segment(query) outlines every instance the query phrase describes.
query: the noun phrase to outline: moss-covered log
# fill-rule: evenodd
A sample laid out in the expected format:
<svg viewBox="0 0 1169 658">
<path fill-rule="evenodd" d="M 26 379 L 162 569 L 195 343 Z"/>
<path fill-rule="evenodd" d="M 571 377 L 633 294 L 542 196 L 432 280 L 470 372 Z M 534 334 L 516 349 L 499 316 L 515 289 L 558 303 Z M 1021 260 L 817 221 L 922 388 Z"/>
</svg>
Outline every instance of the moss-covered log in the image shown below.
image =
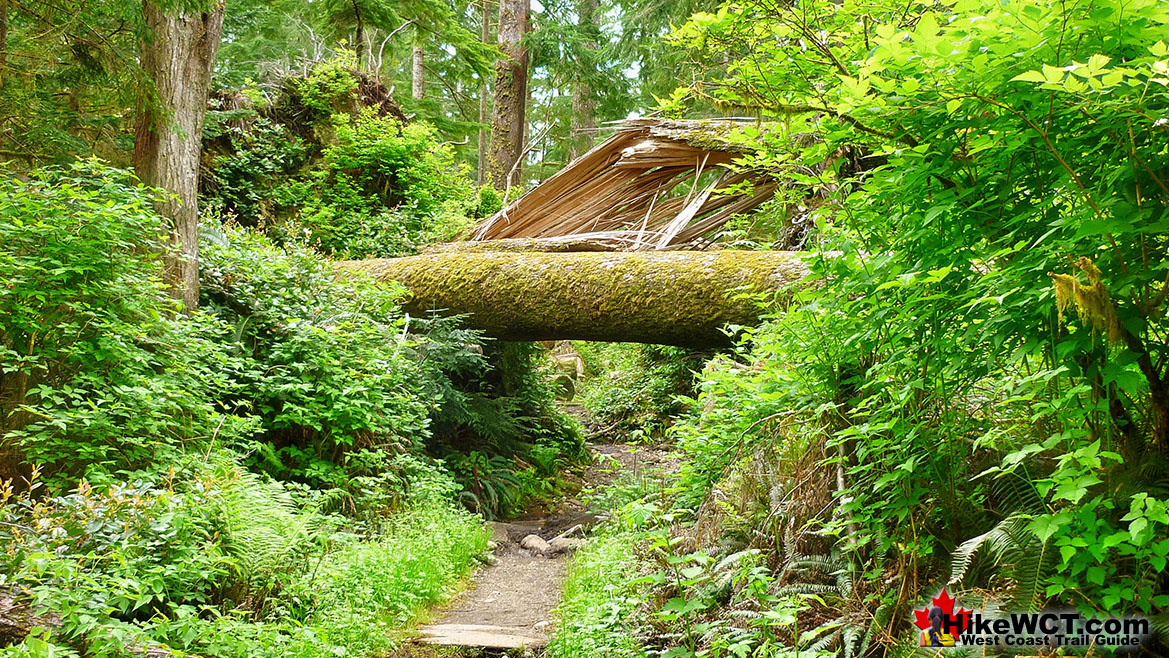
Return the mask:
<svg viewBox="0 0 1169 658">
<path fill-rule="evenodd" d="M 725 324 L 754 324 L 759 313 L 756 303 L 736 293 L 747 292 L 778 293 L 781 298 L 808 273 L 799 253 L 727 251 L 704 252 L 530 253 L 471 252 L 431 253 L 407 258 L 342 262 L 339 266 L 369 274 L 383 281 L 398 281 L 414 294 L 404 309 L 416 315 L 434 311 L 469 315 L 469 325 L 501 340 L 541 340 L 574 339 L 667 344 L 694 347 L 708 347 L 726 343 Z"/>
</svg>

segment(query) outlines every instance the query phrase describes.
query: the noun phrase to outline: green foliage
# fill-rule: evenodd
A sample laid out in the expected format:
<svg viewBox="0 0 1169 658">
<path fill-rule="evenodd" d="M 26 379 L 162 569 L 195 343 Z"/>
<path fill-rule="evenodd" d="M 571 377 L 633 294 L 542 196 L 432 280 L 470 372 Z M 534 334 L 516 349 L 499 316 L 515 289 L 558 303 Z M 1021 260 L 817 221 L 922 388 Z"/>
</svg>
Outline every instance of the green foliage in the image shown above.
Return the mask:
<svg viewBox="0 0 1169 658">
<path fill-rule="evenodd" d="M 62 615 L 64 636 L 77 638 L 92 634 L 104 621 L 132 619 L 139 615 L 173 613 L 177 593 L 194 604 L 211 602 L 220 580 L 234 563 L 213 539 L 213 524 L 206 495 L 176 493 L 172 483 L 158 484 L 143 480 L 113 484 L 107 491 L 99 491 L 83 481 L 74 492 L 48 500 L 33 498 L 42 484 L 35 469 L 21 494 L 15 495 L 9 481 L 0 495 L 6 521 L 0 539 L 5 545 L 5 572 L 10 583 L 29 587 L 31 601 Z M 121 638 L 111 636 L 105 642 L 118 643 Z"/>
<path fill-rule="evenodd" d="M 128 174 L 86 161 L 66 170 L 33 172 L 27 180 L 8 178 L 0 189 L 0 272 L 7 283 L 0 288 L 4 470 L 18 477 L 0 480 L 0 583 L 37 613 L 64 620 L 61 627 L 4 650 L 4 655 L 120 656 L 155 645 L 206 656 L 325 656 L 385 653 L 400 639 L 402 625 L 445 595 L 487 545 L 481 520 L 454 507 L 460 485 L 423 451 L 447 452 L 431 426 L 458 427 L 463 420 L 515 443 L 513 450 L 532 451 L 537 468 L 515 460 L 522 495 L 544 490 L 560 458 L 579 443 L 571 426 L 552 416 L 551 390 L 534 368 L 534 351 L 521 348 L 495 388 L 483 382 L 486 365 L 479 337 L 451 320 L 408 320 L 398 310 L 399 289 L 339 276 L 328 263 L 304 247 L 277 248 L 267 237 L 229 225 L 205 227 L 202 252 L 203 311 L 184 318 L 158 279 L 167 238 L 164 224 L 151 208 L 154 192 L 134 185 Z M 471 412 L 452 421 L 443 405 L 448 400 L 491 402 L 506 380 L 509 397 L 499 408 L 503 421 Z"/>
<path fill-rule="evenodd" d="M 1156 614 L 1169 603 L 1160 571 L 1169 540 L 1165 516 L 1169 397 L 1165 395 L 1166 218 L 1169 199 L 1162 116 L 1169 104 L 1163 34 L 1169 13 L 1155 2 L 1111 2 L 1089 6 L 1026 2 L 986 3 L 974 0 L 941 7 L 815 3 L 817 11 L 747 2 L 695 17 L 675 35 L 696 60 L 733 58 L 729 75 L 714 74 L 692 89 L 721 102 L 783 117 L 786 134 L 764 140 L 765 152 L 755 161 L 813 189 L 837 191 L 815 215 L 819 251 L 810 261 L 823 287 L 803 294 L 735 356 L 712 364 L 678 441 L 690 457 L 681 505 L 695 507 L 742 457 L 778 441 L 789 464 L 811 455 L 817 465 L 778 473 L 781 493 L 810 475 L 834 489 L 840 510 L 831 518 L 787 510 L 791 520 L 835 537 L 849 560 L 859 561 L 879 599 L 892 578 L 916 577 L 938 588 L 952 574 L 1010 607 L 1076 607 L 1095 612 Z M 864 154 L 860 171 L 838 158 L 849 149 Z M 988 583 L 977 575 L 997 566 L 1005 579 Z"/>
<path fill-rule="evenodd" d="M 577 342 L 575 346 L 588 366 L 579 399 L 599 427 L 608 432 L 617 431 L 631 440 L 658 438 L 682 407 L 676 398 L 693 393 L 695 354 L 679 347 L 617 343 L 605 344 Z"/>
<path fill-rule="evenodd" d="M 393 648 L 400 637 L 398 629 L 421 609 L 444 598 L 486 548 L 488 534 L 479 521 L 445 502 L 420 500 L 408 510 L 388 515 L 370 538 L 331 528 L 341 520 L 295 504 L 283 487 L 245 472 L 225 458 L 216 457 L 209 466 L 197 460 L 182 464 L 160 481 L 112 479 L 100 487 L 84 482 L 74 491 L 58 497 L 36 498 L 40 484 L 36 472 L 16 494 L 9 480 L 0 491 L 0 541 L 4 558 L 4 585 L 22 588 L 33 608 L 60 615 L 64 625 L 47 636 L 30 638 L 2 655 L 68 655 L 61 645 L 85 646 L 87 656 L 123 656 L 130 647 L 162 646 L 209 656 L 328 656 L 343 652 L 364 655 Z"/>
<path fill-rule="evenodd" d="M 468 508 L 483 515 L 489 519 L 515 512 L 519 509 L 521 482 L 511 461 L 499 455 L 489 456 L 478 451 L 472 451 L 465 455 L 457 454 L 447 459 L 454 476 L 462 483 L 464 491 L 462 497 Z"/>
<path fill-rule="evenodd" d="M 310 184 L 315 194 L 300 211 L 300 217 L 288 231 L 303 231 L 308 241 L 324 253 L 351 258 L 400 255 L 438 237 L 448 237 L 469 225 L 462 213 L 471 209 L 465 172 L 456 166 L 450 148 L 438 145 L 435 130 L 425 124 L 412 123 L 404 126 L 392 117 L 378 117 L 367 110 L 352 119 L 347 115 L 334 115 L 335 143 L 324 147 L 321 165 L 310 173 Z"/>
<path fill-rule="evenodd" d="M 633 550 L 637 535 L 629 532 L 612 531 L 595 537 L 583 548 L 575 553 L 564 586 L 561 602 L 556 611 L 557 622 L 553 636 L 546 650 L 549 658 L 586 658 L 594 656 L 606 656 L 616 658 L 632 658 L 646 655 L 636 637 L 635 612 L 641 602 L 639 592 L 642 588 L 632 576 L 645 568 Z"/>
<path fill-rule="evenodd" d="M 321 630 L 320 635 L 328 642 L 358 655 L 370 655 L 394 647 L 396 630 L 428 606 L 444 600 L 457 580 L 467 575 L 474 560 L 485 552 L 490 534 L 478 519 L 442 503 L 413 508 L 409 513 L 394 517 L 385 530 L 384 539 L 367 543 L 350 542 L 329 555 L 290 588 L 290 597 L 315 611 L 307 619 Z"/>
<path fill-rule="evenodd" d="M 303 103 L 314 115 L 317 120 L 326 119 L 336 113 L 349 111 L 356 103 L 357 81 L 352 72 L 358 65 L 356 56 L 353 52 L 342 50 L 337 56 L 315 66 L 308 75 L 302 78 L 292 78 L 290 84 Z"/>
<path fill-rule="evenodd" d="M 5 36 L 0 67 L 0 151 L 9 166 L 23 168 L 60 164 L 96 155 L 123 164 L 129 160 L 134 112 L 141 87 L 141 72 L 135 61 L 143 28 L 142 6 L 111 0 L 98 0 L 80 5 L 10 2 L 4 15 Z"/>
<path fill-rule="evenodd" d="M 240 223 L 250 226 L 263 226 L 275 222 L 296 186 L 287 179 L 297 173 L 308 157 L 308 144 L 284 125 L 264 116 L 215 122 L 217 112 L 210 112 L 204 133 L 205 149 L 213 153 L 206 177 L 201 181 L 203 214 L 219 213 L 236 218 Z"/>
<path fill-rule="evenodd" d="M 207 230 L 202 261 L 204 306 L 232 328 L 229 343 L 245 363 L 237 375 L 242 392 L 232 403 L 263 418 L 264 443 L 258 447 L 259 464 L 276 475 L 301 477 L 312 483 L 343 487 L 352 473 L 344 469 L 349 454 L 364 449 L 420 449 L 426 437 L 431 408 L 421 396 L 426 380 L 416 371 L 413 348 L 418 341 L 411 338 L 395 303 L 400 293 L 365 280 L 339 278 L 328 265 L 303 248 L 278 249 L 262 236 L 229 227 Z"/>
<path fill-rule="evenodd" d="M 476 192 L 467 177 L 467 165 L 458 164 L 453 147 L 445 144 L 432 124 L 406 121 L 378 83 L 356 68 L 352 53 L 343 54 L 315 65 L 305 76 L 290 76 L 272 102 L 251 110 L 253 102 L 239 94 L 226 92 L 218 102 L 225 108 L 211 113 L 205 136 L 210 167 L 201 192 L 205 206 L 250 227 L 258 227 L 282 244 L 308 243 L 321 253 L 340 258 L 390 257 L 412 253 L 423 243 L 453 239 L 468 229 L 473 220 L 494 212 L 501 204 L 497 193 L 485 188 Z"/>
<path fill-rule="evenodd" d="M 453 451 L 445 459 L 464 487 L 461 497 L 469 508 L 490 517 L 512 515 L 534 500 L 548 497 L 554 492 L 557 471 L 567 463 L 579 460 L 586 454 L 578 423 L 557 407 L 545 349 L 536 343 L 487 344 L 485 357 L 492 368 L 475 372 L 463 372 L 455 380 L 457 387 L 446 390 L 442 412 L 436 417 L 435 431 Z"/>
<path fill-rule="evenodd" d="M 212 395 L 233 388 L 228 374 L 235 360 L 213 340 L 224 328 L 206 316 L 178 321 L 174 302 L 165 292 L 159 277 L 166 229 L 151 207 L 151 191 L 133 185 L 129 175 L 86 160 L 67 169 L 34 171 L 25 182 L 8 176 L 0 184 L 0 306 L 0 428 L 4 443 L 52 471 L 77 475 L 84 471 L 142 466 L 180 446 L 183 440 L 218 433 L 226 441 L 247 431 L 250 421 L 225 414 Z"/>
</svg>

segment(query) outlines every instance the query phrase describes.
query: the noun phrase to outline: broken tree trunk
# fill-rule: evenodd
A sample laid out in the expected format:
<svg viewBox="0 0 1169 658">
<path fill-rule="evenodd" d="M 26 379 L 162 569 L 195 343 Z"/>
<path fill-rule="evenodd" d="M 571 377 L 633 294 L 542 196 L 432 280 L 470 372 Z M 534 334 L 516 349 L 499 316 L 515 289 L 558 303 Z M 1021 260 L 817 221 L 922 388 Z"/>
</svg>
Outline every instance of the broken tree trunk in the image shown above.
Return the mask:
<svg viewBox="0 0 1169 658">
<path fill-rule="evenodd" d="M 701 348 L 729 344 L 730 338 L 721 330 L 728 324 L 752 325 L 759 319 L 759 305 L 737 293 L 754 292 L 779 295 L 780 300 L 808 274 L 800 252 L 715 251 L 711 252 L 585 252 L 564 253 L 450 251 L 404 258 L 340 262 L 337 266 L 366 273 L 381 281 L 402 283 L 413 295 L 403 308 L 415 316 L 437 311 L 446 314 L 467 314 L 467 325 L 500 340 L 531 341 L 573 339 L 664 344 Z"/>
<path fill-rule="evenodd" d="M 60 615 L 56 614 L 35 615 L 27 598 L 18 598 L 11 588 L 1 588 L 0 593 L 0 647 L 6 647 L 20 643 L 35 628 L 56 629 L 60 627 L 62 622 Z"/>
</svg>

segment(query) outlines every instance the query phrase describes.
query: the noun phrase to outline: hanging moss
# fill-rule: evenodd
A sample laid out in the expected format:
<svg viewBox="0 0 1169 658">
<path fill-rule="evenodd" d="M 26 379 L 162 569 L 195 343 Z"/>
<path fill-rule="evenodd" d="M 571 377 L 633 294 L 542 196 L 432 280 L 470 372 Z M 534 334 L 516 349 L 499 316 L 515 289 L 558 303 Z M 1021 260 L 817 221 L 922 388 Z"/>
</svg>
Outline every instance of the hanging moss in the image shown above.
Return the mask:
<svg viewBox="0 0 1169 658">
<path fill-rule="evenodd" d="M 469 324 L 501 340 L 541 340 L 574 339 L 667 344 L 694 347 L 709 347 L 729 342 L 721 329 L 728 324 L 752 325 L 758 320 L 759 305 L 739 293 L 777 293 L 782 302 L 786 291 L 807 275 L 799 253 L 726 251 L 704 252 L 522 253 L 466 251 L 427 254 L 408 258 L 343 262 L 340 266 L 369 274 L 383 281 L 398 281 L 414 294 L 404 308 L 413 315 L 437 311 L 449 314 L 468 314 Z"/>
</svg>

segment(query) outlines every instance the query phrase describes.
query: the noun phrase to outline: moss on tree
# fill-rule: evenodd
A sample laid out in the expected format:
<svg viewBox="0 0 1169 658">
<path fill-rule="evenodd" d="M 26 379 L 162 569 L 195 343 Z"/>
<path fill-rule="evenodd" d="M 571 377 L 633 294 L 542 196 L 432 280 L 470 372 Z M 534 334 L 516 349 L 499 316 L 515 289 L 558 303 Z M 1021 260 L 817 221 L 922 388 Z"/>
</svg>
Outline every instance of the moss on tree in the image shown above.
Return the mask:
<svg viewBox="0 0 1169 658">
<path fill-rule="evenodd" d="M 756 301 L 740 293 L 776 294 L 782 302 L 790 288 L 800 282 L 808 272 L 799 253 L 724 251 L 706 252 L 528 253 L 471 251 L 427 254 L 408 258 L 343 262 L 340 266 L 369 274 L 381 280 L 399 282 L 411 291 L 413 297 L 403 305 L 409 313 L 468 314 L 468 324 L 502 340 L 538 340 L 571 339 L 636 342 L 705 347 L 728 343 L 722 328 L 728 324 L 754 324 L 761 312 Z"/>
</svg>

